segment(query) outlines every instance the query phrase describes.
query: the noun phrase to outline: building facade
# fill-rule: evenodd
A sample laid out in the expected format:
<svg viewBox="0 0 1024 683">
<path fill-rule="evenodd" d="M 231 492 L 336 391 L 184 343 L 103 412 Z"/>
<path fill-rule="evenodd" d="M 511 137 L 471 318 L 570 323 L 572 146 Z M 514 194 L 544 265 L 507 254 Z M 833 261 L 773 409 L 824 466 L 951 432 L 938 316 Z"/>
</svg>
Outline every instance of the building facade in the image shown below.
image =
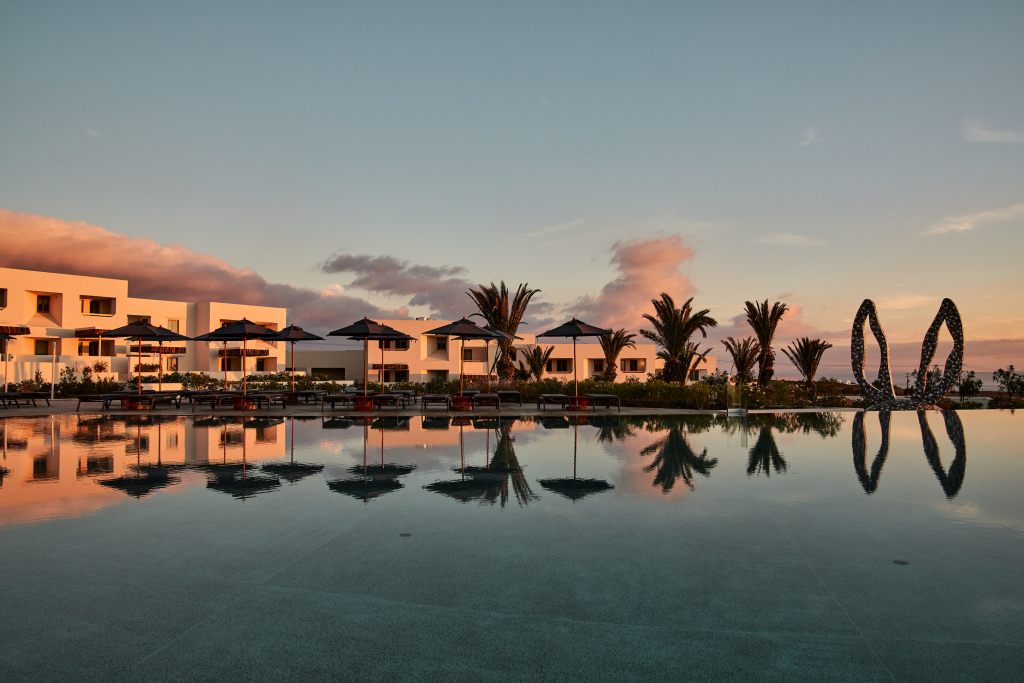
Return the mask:
<svg viewBox="0 0 1024 683">
<path fill-rule="evenodd" d="M 413 342 L 369 342 L 369 381 L 377 381 L 381 375 L 384 382 L 424 382 L 459 379 L 460 369 L 467 378 L 483 378 L 494 361 L 497 349 L 495 342 L 488 345 L 481 341 L 463 341 L 426 334 L 427 330 L 433 329 L 452 321 L 419 319 L 415 320 L 377 320 L 414 338 Z M 363 350 L 320 350 L 307 345 L 297 351 L 295 364 L 298 370 L 338 380 L 363 381 Z M 657 356 L 657 346 L 637 340 L 635 348 L 626 348 L 619 357 L 616 381 L 623 382 L 633 378 L 643 381 L 662 370 L 664 363 Z M 523 333 L 515 344 L 516 356 L 536 346 L 554 346 L 544 377 L 565 380 L 573 379 L 573 344 L 567 340 L 543 338 L 539 340 L 532 334 Z M 580 381 L 604 373 L 604 355 L 599 344 L 589 338 L 576 343 L 576 360 Z M 716 370 L 715 356 L 708 355 L 692 374 L 690 379 L 698 379 Z"/>
<path fill-rule="evenodd" d="M 33 378 L 38 371 L 47 382 L 64 368 L 89 369 L 96 376 L 125 380 L 137 370 L 139 351 L 143 374 L 155 374 L 162 355 L 164 371 L 221 373 L 227 369 L 229 381 L 240 379 L 242 366 L 239 344 L 222 345 L 193 342 L 165 346 L 163 354 L 158 354 L 157 345 L 102 337 L 103 333 L 135 321 L 146 321 L 191 337 L 206 333 L 226 322 L 246 318 L 272 329 L 282 329 L 286 323 L 286 309 L 209 301 L 185 302 L 129 297 L 127 280 L 4 268 L 0 268 L 0 330 L 16 335 L 6 349 L 11 384 Z M 248 372 L 276 372 L 285 368 L 285 343 L 250 341 Z"/>
</svg>

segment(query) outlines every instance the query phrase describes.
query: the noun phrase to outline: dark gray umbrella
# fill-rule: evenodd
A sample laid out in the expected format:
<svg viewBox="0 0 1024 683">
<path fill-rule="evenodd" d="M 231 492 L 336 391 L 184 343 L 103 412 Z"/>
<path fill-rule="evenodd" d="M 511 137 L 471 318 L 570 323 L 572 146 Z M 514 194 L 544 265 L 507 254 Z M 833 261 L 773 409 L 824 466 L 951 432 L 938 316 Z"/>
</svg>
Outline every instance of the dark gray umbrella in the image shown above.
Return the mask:
<svg viewBox="0 0 1024 683">
<path fill-rule="evenodd" d="M 464 388 L 464 344 L 466 339 L 473 339 L 484 340 L 489 345 L 490 341 L 508 337 L 507 333 L 501 332 L 491 328 L 481 327 L 464 317 L 464 318 L 428 331 L 424 333 L 436 336 L 453 337 L 462 341 L 460 352 L 460 396 Z M 489 368 L 487 371 L 489 383 Z"/>
<path fill-rule="evenodd" d="M 101 337 L 125 338 L 139 342 L 143 341 L 156 341 L 158 345 L 159 370 L 158 377 L 158 387 L 162 390 L 162 348 L 164 342 L 177 341 L 190 341 L 189 337 L 182 335 L 167 328 L 153 325 L 147 322 L 138 321 L 100 334 Z M 138 391 L 141 396 L 142 386 L 141 376 L 142 374 L 141 365 L 142 345 L 138 343 L 138 352 L 137 368 L 138 378 Z"/>
<path fill-rule="evenodd" d="M 598 337 L 606 334 L 610 334 L 611 330 L 599 328 L 588 324 L 575 318 L 557 327 L 540 334 L 536 337 L 571 337 L 573 342 L 573 368 L 574 374 L 575 396 L 578 397 L 578 379 L 576 353 L 576 341 L 578 337 Z"/>
<path fill-rule="evenodd" d="M 381 341 L 403 339 L 415 341 L 412 337 L 386 325 L 381 324 L 368 318 L 364 318 L 354 323 L 328 333 L 328 336 L 337 336 L 346 337 L 353 340 L 362 340 L 364 344 L 364 357 L 363 396 L 367 396 L 368 374 L 368 340 L 375 340 Z M 381 347 L 382 356 L 380 381 L 383 388 L 383 343 Z"/>
<path fill-rule="evenodd" d="M 225 387 L 227 383 L 227 363 L 226 344 L 230 341 L 241 341 L 243 345 L 241 359 L 243 396 L 247 394 L 246 366 L 247 348 L 247 342 L 251 339 L 274 341 L 279 332 L 243 318 L 239 321 L 225 323 L 219 328 L 194 339 L 198 341 L 224 342 L 225 346 Z"/>
<path fill-rule="evenodd" d="M 323 337 L 310 333 L 295 325 L 289 325 L 279 332 L 274 341 L 285 341 L 291 343 L 291 392 L 294 393 L 295 389 L 295 344 L 300 341 L 323 340 Z"/>
</svg>

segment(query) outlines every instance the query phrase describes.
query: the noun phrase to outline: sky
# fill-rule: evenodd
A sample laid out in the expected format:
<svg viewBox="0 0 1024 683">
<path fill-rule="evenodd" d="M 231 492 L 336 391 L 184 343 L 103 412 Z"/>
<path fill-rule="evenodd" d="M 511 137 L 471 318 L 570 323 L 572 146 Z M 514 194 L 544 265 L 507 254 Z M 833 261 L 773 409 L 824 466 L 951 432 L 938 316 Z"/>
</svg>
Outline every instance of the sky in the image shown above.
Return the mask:
<svg viewBox="0 0 1024 683">
<path fill-rule="evenodd" d="M 542 291 L 527 318 L 534 327 L 577 313 L 596 324 L 638 329 L 651 299 L 663 291 L 709 309 L 731 335 L 748 333 L 736 320 L 745 300 L 782 298 L 794 307 L 779 332 L 783 338 L 809 334 L 848 344 L 850 323 L 862 299 L 874 298 L 891 342 L 917 347 L 943 296 L 957 301 L 978 368 L 1024 360 L 1024 281 L 1019 264 L 1024 238 L 1024 2 L 821 3 L 817 2 L 628 3 L 52 2 L 0 2 L 0 209 L 1 265 L 132 276 L 134 294 L 172 298 L 245 285 L 244 297 L 292 307 L 292 318 L 322 329 L 362 316 L 447 316 L 472 312 L 465 288 L 490 281 L 528 282 Z M 203 271 L 193 282 L 179 276 L 182 265 Z"/>
</svg>

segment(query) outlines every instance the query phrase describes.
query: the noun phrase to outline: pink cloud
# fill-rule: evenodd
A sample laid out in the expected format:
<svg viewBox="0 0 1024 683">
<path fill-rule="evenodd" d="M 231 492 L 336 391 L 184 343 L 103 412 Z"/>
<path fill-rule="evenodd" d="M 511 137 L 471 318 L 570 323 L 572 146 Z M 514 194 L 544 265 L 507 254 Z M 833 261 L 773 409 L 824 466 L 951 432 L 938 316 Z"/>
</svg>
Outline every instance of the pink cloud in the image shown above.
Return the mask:
<svg viewBox="0 0 1024 683">
<path fill-rule="evenodd" d="M 689 279 L 679 271 L 682 264 L 694 256 L 694 251 L 677 235 L 663 237 L 617 242 L 612 247 L 613 255 L 609 262 L 618 270 L 618 277 L 606 284 L 598 294 L 581 297 L 574 305 L 573 312 L 578 317 L 592 324 L 610 328 L 638 329 L 643 324 L 642 315 L 651 310 L 650 301 L 666 291 L 680 304 L 692 295 L 693 289 Z"/>
<path fill-rule="evenodd" d="M 314 330 L 324 331 L 347 324 L 363 316 L 393 318 L 407 317 L 408 309 L 386 310 L 358 297 L 269 282 L 253 270 L 238 268 L 221 259 L 180 246 L 164 244 L 149 239 L 125 236 L 85 222 L 69 221 L 0 209 L 0 239 L 3 243 L 2 264 L 8 267 L 125 279 L 129 281 L 129 294 L 136 297 L 192 301 L 208 300 L 289 308 L 289 320 Z"/>
</svg>

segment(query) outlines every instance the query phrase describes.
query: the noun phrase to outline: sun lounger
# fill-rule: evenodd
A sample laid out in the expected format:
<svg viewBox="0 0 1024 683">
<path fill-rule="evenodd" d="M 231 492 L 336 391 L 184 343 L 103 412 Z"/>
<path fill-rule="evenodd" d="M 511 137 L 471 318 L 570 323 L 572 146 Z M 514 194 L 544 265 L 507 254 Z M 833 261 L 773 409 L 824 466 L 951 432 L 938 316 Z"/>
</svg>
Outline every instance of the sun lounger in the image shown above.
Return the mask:
<svg viewBox="0 0 1024 683">
<path fill-rule="evenodd" d="M 539 394 L 537 405 L 538 410 L 542 410 L 549 405 L 556 405 L 561 406 L 562 409 L 568 409 L 570 404 L 570 397 L 564 394 Z"/>
<path fill-rule="evenodd" d="M 511 403 L 513 402 L 519 405 L 522 405 L 522 397 L 521 392 L 513 390 L 498 390 L 496 393 L 502 403 Z"/>
<path fill-rule="evenodd" d="M 381 393 L 371 397 L 373 408 L 382 408 L 386 406 L 392 406 L 397 411 L 404 402 L 404 398 L 398 394 L 386 393 Z"/>
<path fill-rule="evenodd" d="M 450 409 L 450 399 L 448 395 L 442 394 L 424 394 L 421 398 L 421 410 L 425 411 L 429 405 L 440 406 L 446 409 Z"/>
<path fill-rule="evenodd" d="M 350 393 L 342 393 L 340 394 L 326 394 L 322 400 L 322 408 L 325 409 L 329 405 L 331 410 L 335 410 L 339 403 L 343 409 L 349 409 L 354 408 L 355 404 L 356 394 Z"/>
<path fill-rule="evenodd" d="M 5 407 L 12 405 L 15 407 L 27 407 L 30 403 L 32 407 L 37 407 L 37 400 L 45 400 L 48 407 L 50 404 L 49 395 L 44 392 L 0 392 L 0 402 Z"/>
<path fill-rule="evenodd" d="M 592 409 L 600 406 L 610 408 L 614 405 L 621 413 L 621 403 L 618 396 L 610 394 L 586 394 L 586 396 Z"/>
<path fill-rule="evenodd" d="M 500 399 L 497 393 L 479 393 L 472 396 L 472 404 L 474 409 L 484 406 L 492 406 L 496 409 L 500 409 Z"/>
</svg>

